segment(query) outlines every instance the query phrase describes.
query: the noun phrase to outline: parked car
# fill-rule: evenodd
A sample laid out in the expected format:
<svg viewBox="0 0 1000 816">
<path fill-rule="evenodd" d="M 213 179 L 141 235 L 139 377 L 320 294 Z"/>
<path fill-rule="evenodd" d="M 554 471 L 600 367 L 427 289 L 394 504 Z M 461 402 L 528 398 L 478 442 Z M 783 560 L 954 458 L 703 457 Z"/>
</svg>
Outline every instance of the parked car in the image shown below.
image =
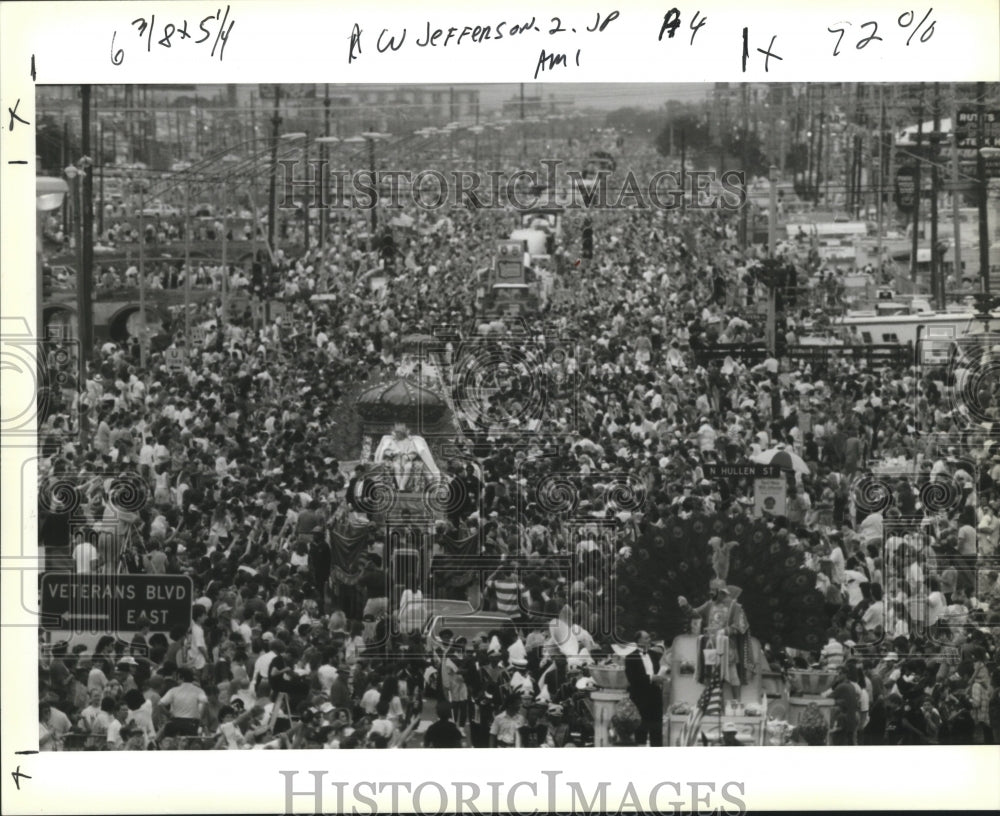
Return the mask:
<svg viewBox="0 0 1000 816">
<path fill-rule="evenodd" d="M 423 638 L 428 654 L 441 649 L 446 645 L 439 635 L 442 630 L 451 630 L 453 640 L 463 636 L 468 642 L 481 633 L 488 633 L 495 630 L 514 630 L 517 626 L 511 617 L 505 613 L 480 611 L 469 615 L 433 615 L 425 624 Z"/>
<path fill-rule="evenodd" d="M 468 601 L 445 599 L 422 599 L 405 602 L 401 605 L 398 614 L 398 621 L 401 632 L 408 634 L 415 631 L 422 632 L 430 619 L 436 615 L 459 615 L 472 614 L 476 611 Z"/>
</svg>

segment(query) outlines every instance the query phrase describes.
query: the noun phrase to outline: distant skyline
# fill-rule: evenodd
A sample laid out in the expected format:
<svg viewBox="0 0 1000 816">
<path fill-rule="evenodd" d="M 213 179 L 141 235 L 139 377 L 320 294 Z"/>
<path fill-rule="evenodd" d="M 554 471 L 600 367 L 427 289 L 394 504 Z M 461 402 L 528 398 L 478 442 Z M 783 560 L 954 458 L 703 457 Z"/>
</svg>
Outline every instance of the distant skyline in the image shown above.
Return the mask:
<svg viewBox="0 0 1000 816">
<path fill-rule="evenodd" d="M 655 110 L 661 108 L 668 100 L 689 101 L 699 101 L 708 97 L 712 88 L 712 83 L 549 83 L 524 83 L 525 96 L 537 96 L 540 92 L 545 102 L 554 97 L 561 99 L 573 99 L 578 108 L 592 108 L 608 111 L 623 107 L 637 107 Z M 520 83 L 456 83 L 452 86 L 437 83 L 440 88 L 479 89 L 481 110 L 486 111 L 499 110 L 505 100 L 518 97 L 520 93 Z M 202 92 L 216 93 L 222 86 L 211 84 L 197 85 Z M 434 87 L 436 83 L 417 83 L 425 87 Z M 339 83 L 330 83 L 331 92 Z M 401 86 L 409 83 L 397 83 Z"/>
</svg>

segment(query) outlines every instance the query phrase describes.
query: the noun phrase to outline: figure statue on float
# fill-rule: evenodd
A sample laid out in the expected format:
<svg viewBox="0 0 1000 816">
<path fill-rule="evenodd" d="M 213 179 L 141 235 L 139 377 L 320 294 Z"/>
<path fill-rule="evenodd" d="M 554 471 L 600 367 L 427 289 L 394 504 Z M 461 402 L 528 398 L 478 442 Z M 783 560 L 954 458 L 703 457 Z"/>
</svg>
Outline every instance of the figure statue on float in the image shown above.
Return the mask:
<svg viewBox="0 0 1000 816">
<path fill-rule="evenodd" d="M 411 435 L 406 425 L 398 423 L 393 427 L 393 432 L 382 437 L 374 455 L 374 464 L 390 470 L 399 490 L 403 492 L 415 490 L 420 486 L 423 476 L 423 482 L 440 477 L 440 472 L 424 439 L 417 435 Z"/>
</svg>

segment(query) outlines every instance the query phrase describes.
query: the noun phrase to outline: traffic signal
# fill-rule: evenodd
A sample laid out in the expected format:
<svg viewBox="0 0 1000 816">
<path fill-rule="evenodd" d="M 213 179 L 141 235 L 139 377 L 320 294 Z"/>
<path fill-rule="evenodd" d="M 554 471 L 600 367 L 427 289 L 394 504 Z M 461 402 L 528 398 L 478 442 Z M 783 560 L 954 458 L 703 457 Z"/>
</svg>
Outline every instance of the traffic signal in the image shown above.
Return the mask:
<svg viewBox="0 0 1000 816">
<path fill-rule="evenodd" d="M 1000 307 L 1000 295 L 993 293 L 984 293 L 980 292 L 973 295 L 973 301 L 975 305 L 977 313 L 981 315 L 987 314 L 993 310 Z"/>
<path fill-rule="evenodd" d="M 51 297 L 54 287 L 53 272 L 50 266 L 44 265 L 42 268 L 42 297 L 47 298 Z"/>
<path fill-rule="evenodd" d="M 582 257 L 589 260 L 593 258 L 593 252 L 594 248 L 593 239 L 593 229 L 589 218 L 584 224 L 582 232 Z"/>
<path fill-rule="evenodd" d="M 263 295 L 265 290 L 264 281 L 264 267 L 262 263 L 254 261 L 251 266 L 251 290 L 259 295 Z"/>
<path fill-rule="evenodd" d="M 783 282 L 784 286 L 785 300 L 788 306 L 796 308 L 798 301 L 797 271 L 793 265 L 789 264 L 785 268 L 784 280 Z"/>
<path fill-rule="evenodd" d="M 775 288 L 779 289 L 783 287 L 785 282 L 786 270 L 784 263 L 775 258 L 767 258 L 762 261 L 755 271 L 757 280 L 770 288 Z"/>
</svg>

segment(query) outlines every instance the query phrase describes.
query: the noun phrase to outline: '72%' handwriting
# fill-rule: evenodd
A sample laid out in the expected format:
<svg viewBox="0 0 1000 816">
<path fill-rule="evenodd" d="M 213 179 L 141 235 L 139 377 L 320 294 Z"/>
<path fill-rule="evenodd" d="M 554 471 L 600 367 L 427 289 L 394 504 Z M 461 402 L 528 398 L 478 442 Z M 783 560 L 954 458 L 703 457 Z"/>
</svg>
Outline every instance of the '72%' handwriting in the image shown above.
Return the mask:
<svg viewBox="0 0 1000 816">
<path fill-rule="evenodd" d="M 926 43 L 934 36 L 936 20 L 927 21 L 933 12 L 933 8 L 929 8 L 921 20 L 917 21 L 915 12 L 911 10 L 905 11 L 899 15 L 896 22 L 899 27 L 910 33 L 905 42 L 907 48 L 919 34 L 919 43 Z M 871 20 L 860 25 L 861 29 L 865 32 L 865 36 L 859 36 L 855 46 L 855 50 L 862 50 L 873 42 L 881 42 L 885 39 L 878 34 L 879 29 L 877 21 Z M 852 22 L 844 21 L 828 28 L 829 33 L 838 35 L 833 51 L 834 58 L 841 55 L 840 47 L 844 39 L 846 31 L 845 27 L 852 27 Z"/>
<path fill-rule="evenodd" d="M 147 53 L 151 52 L 154 44 L 169 49 L 190 39 L 196 45 L 212 41 L 210 57 L 215 59 L 217 52 L 220 62 L 224 57 L 224 51 L 236 20 L 230 20 L 230 6 L 226 5 L 224 12 L 220 7 L 216 12 L 201 19 L 196 28 L 185 19 L 175 22 L 157 24 L 156 15 L 152 14 L 149 18 L 139 17 L 130 22 L 145 44 Z M 112 35 L 110 56 L 112 64 L 117 66 L 123 64 L 125 57 L 125 50 L 121 47 L 116 47 L 117 29 Z"/>
</svg>

